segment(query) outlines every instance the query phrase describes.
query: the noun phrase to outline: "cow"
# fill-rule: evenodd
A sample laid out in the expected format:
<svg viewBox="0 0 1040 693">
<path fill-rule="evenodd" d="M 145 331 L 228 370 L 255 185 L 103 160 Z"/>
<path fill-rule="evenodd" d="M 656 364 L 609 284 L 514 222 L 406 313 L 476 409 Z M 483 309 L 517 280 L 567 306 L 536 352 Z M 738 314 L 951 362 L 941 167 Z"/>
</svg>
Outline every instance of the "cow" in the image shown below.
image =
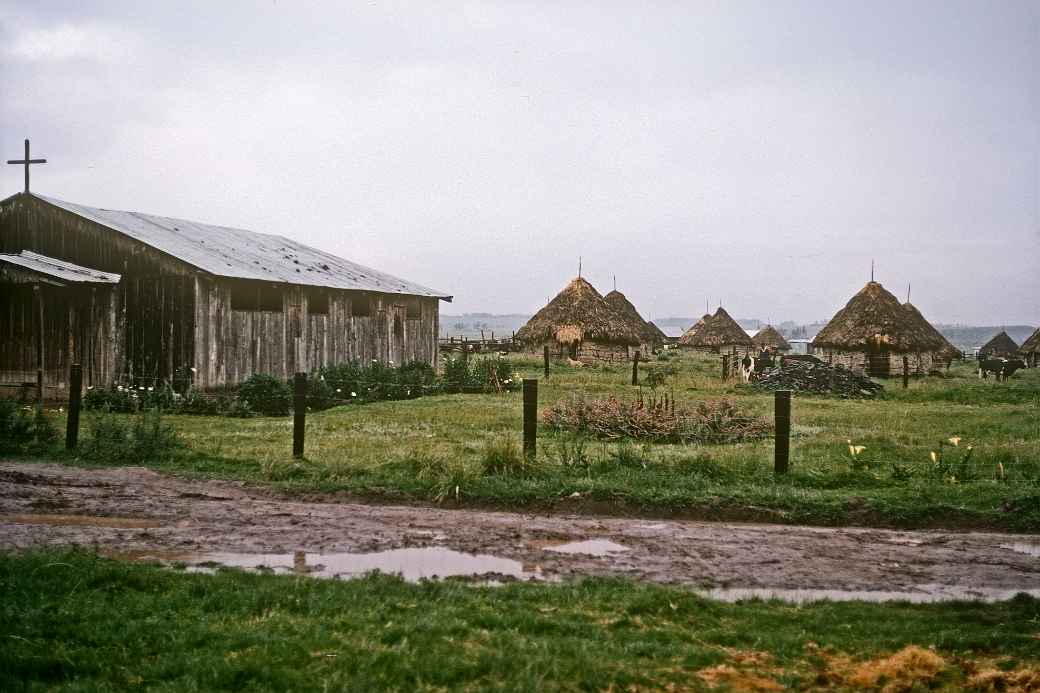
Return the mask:
<svg viewBox="0 0 1040 693">
<path fill-rule="evenodd" d="M 741 379 L 743 383 L 748 383 L 751 375 L 754 371 L 755 359 L 746 352 L 740 363 L 741 365 Z"/>
<path fill-rule="evenodd" d="M 987 378 L 989 373 L 994 373 L 998 382 L 1005 381 L 1018 370 L 1026 367 L 1025 362 L 1021 359 L 994 358 L 992 359 L 986 359 L 979 362 L 979 379 Z"/>
</svg>

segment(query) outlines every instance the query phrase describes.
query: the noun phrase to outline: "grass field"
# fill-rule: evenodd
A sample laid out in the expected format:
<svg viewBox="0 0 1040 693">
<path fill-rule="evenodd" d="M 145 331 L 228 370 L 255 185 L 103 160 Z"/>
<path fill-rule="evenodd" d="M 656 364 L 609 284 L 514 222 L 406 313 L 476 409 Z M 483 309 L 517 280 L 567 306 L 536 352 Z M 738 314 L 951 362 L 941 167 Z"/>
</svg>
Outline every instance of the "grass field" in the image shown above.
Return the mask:
<svg viewBox="0 0 1040 693">
<path fill-rule="evenodd" d="M 412 584 L 380 575 L 344 582 L 221 571 L 215 575 L 187 574 L 154 566 L 121 563 L 80 552 L 0 553 L 0 689 L 97 690 L 617 690 L 780 690 L 781 686 L 805 689 L 936 690 L 1033 690 L 1040 685 L 1040 601 L 1024 596 L 999 604 L 955 603 L 928 605 L 823 602 L 805 606 L 756 601 L 728 604 L 706 600 L 687 591 L 615 581 L 591 581 L 561 585 L 515 584 L 489 588 L 449 582 Z"/>
<path fill-rule="evenodd" d="M 308 415 L 306 460 L 292 460 L 290 418 L 169 417 L 187 448 L 168 460 L 144 460 L 149 467 L 191 475 L 240 479 L 296 492 L 348 493 L 390 500 L 416 500 L 487 506 L 547 508 L 831 525 L 856 524 L 910 527 L 988 527 L 1015 530 L 1040 530 L 1040 368 L 1019 372 L 1011 383 L 977 380 L 970 364 L 955 365 L 949 376 L 915 379 L 905 391 L 898 380 L 888 381 L 882 400 L 852 401 L 823 397 L 794 397 L 791 474 L 777 478 L 772 471 L 772 440 L 735 444 L 621 444 L 541 431 L 537 463 L 525 465 L 510 448 L 520 441 L 521 394 L 441 395 L 412 400 L 344 406 Z M 751 413 L 772 417 L 772 395 L 719 380 L 717 357 L 684 353 L 666 362 L 678 372 L 654 392 L 690 402 L 726 396 Z M 635 398 L 641 389 L 630 385 L 630 365 L 613 368 L 556 368 L 540 384 L 540 407 L 573 396 Z M 930 453 L 951 437 L 961 438 L 959 447 L 944 446 L 948 469 L 932 464 Z M 541 378 L 540 363 L 514 357 L 518 373 Z M 955 464 L 970 444 L 974 449 L 968 465 Z M 866 448 L 853 460 L 848 441 Z M 84 417 L 84 435 L 90 436 L 91 419 Z M 660 368 L 666 363 L 652 360 L 645 368 Z"/>
</svg>

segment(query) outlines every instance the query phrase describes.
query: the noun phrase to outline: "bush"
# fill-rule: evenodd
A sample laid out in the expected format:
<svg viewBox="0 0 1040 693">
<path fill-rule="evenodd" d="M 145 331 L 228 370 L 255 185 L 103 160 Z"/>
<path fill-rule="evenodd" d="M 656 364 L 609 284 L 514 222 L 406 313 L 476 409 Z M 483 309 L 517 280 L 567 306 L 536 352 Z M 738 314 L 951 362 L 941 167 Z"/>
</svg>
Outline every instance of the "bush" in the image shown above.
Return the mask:
<svg viewBox="0 0 1040 693">
<path fill-rule="evenodd" d="M 702 402 L 692 409 L 676 405 L 675 401 L 668 398 L 644 400 L 641 396 L 638 400 L 627 402 L 611 397 L 598 400 L 579 398 L 559 402 L 543 411 L 543 421 L 548 428 L 592 435 L 601 438 L 617 440 L 627 438 L 659 442 L 737 442 L 765 437 L 771 430 L 771 423 L 766 419 L 745 414 L 733 403 L 726 399 Z"/>
<path fill-rule="evenodd" d="M 270 375 L 257 373 L 251 376 L 239 387 L 238 398 L 249 410 L 267 416 L 287 416 L 290 410 L 292 395 L 290 387 L 285 381 Z"/>
<path fill-rule="evenodd" d="M 0 452 L 21 452 L 46 448 L 58 438 L 58 432 L 51 421 L 42 410 L 23 406 L 12 400 L 0 398 Z"/>
<path fill-rule="evenodd" d="M 84 457 L 99 462 L 114 463 L 119 462 L 132 464 L 168 460 L 181 445 L 174 428 L 162 420 L 162 412 L 158 407 L 140 413 L 131 425 L 128 421 L 107 409 L 96 410 L 91 417 L 90 436 L 82 447 Z"/>
</svg>

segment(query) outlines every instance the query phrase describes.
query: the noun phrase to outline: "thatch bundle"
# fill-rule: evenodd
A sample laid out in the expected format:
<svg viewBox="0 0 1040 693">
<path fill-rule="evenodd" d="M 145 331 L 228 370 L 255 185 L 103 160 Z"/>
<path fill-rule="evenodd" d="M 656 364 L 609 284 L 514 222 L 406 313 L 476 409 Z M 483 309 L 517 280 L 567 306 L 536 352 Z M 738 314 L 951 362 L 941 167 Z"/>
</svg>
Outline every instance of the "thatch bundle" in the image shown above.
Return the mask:
<svg viewBox="0 0 1040 693">
<path fill-rule="evenodd" d="M 980 357 L 1006 357 L 1015 356 L 1020 348 L 1009 335 L 1004 331 L 1002 331 L 980 348 L 979 353 Z"/>
<path fill-rule="evenodd" d="M 757 348 L 775 351 L 787 351 L 791 350 L 791 346 L 781 334 L 772 325 L 768 325 L 760 330 L 752 337 L 752 342 Z"/>
<path fill-rule="evenodd" d="M 943 346 L 934 353 L 944 361 L 950 361 L 962 358 L 961 352 L 951 343 L 933 326 L 913 304 L 908 302 L 904 304 L 904 309 L 908 312 L 910 319 L 916 322 L 924 329 L 932 333 L 934 337 L 941 341 Z"/>
<path fill-rule="evenodd" d="M 664 343 L 670 339 L 667 334 L 662 331 L 653 321 L 648 321 L 647 324 L 648 327 L 654 335 L 655 342 Z"/>
<path fill-rule="evenodd" d="M 723 308 L 719 307 L 715 314 L 704 318 L 692 327 L 680 340 L 680 344 L 695 347 L 708 347 L 715 348 L 727 346 L 737 346 L 752 347 L 752 340 L 748 335 Z"/>
<path fill-rule="evenodd" d="M 895 296 L 883 288 L 881 284 L 871 281 L 847 303 L 817 335 L 813 342 L 814 347 L 825 347 L 847 351 L 863 351 L 869 344 L 878 347 L 887 347 L 890 351 L 900 353 L 928 353 L 940 351 L 945 345 L 945 340 L 923 325 L 912 317 Z"/>
<path fill-rule="evenodd" d="M 615 311 L 628 320 L 633 329 L 643 342 L 651 344 L 660 340 L 656 333 L 641 316 L 635 307 L 622 292 L 614 289 L 603 298 Z"/>
<path fill-rule="evenodd" d="M 579 277 L 570 282 L 562 291 L 540 310 L 516 333 L 515 338 L 518 342 L 535 345 L 554 341 L 561 344 L 571 344 L 575 342 L 592 341 L 628 345 L 639 345 L 640 336 L 631 325 L 629 320 L 612 308 L 589 282 Z"/>
</svg>

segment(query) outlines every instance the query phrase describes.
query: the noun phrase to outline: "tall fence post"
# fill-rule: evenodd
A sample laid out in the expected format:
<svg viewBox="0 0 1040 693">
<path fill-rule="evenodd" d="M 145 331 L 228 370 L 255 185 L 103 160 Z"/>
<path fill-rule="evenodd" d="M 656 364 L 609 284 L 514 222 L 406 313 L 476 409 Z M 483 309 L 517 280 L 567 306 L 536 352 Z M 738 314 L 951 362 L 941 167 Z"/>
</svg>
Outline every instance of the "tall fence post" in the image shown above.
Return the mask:
<svg viewBox="0 0 1040 693">
<path fill-rule="evenodd" d="M 294 377 L 294 416 L 293 439 L 293 456 L 301 459 L 304 455 L 304 438 L 308 383 L 306 372 L 297 372 Z"/>
<path fill-rule="evenodd" d="M 36 405 L 38 410 L 42 410 L 44 402 L 44 373 L 42 368 L 37 370 L 36 387 Z"/>
<path fill-rule="evenodd" d="M 549 378 L 550 362 L 550 348 L 547 344 L 543 348 L 544 370 L 544 376 L 547 380 Z"/>
<path fill-rule="evenodd" d="M 76 447 L 78 440 L 79 423 L 82 389 L 82 366 L 78 362 L 71 365 L 70 374 L 69 395 L 66 436 L 66 449 L 72 449 Z"/>
<path fill-rule="evenodd" d="M 638 349 L 634 355 L 633 361 L 632 374 L 632 386 L 638 385 L 638 366 L 640 361 L 641 353 Z"/>
<path fill-rule="evenodd" d="M 904 389 L 908 389 L 909 375 L 909 365 L 907 356 L 902 356 L 903 375 L 902 380 Z"/>
<path fill-rule="evenodd" d="M 725 381 L 729 379 L 730 373 L 730 355 L 724 354 L 722 357 L 722 379 Z"/>
<path fill-rule="evenodd" d="M 526 458 L 533 459 L 536 455 L 537 406 L 538 396 L 538 379 L 523 379 L 523 451 Z"/>
<path fill-rule="evenodd" d="M 775 449 L 774 470 L 775 474 L 787 474 L 789 467 L 791 412 L 791 400 L 792 390 L 776 390 L 774 398 L 775 433 Z"/>
</svg>

